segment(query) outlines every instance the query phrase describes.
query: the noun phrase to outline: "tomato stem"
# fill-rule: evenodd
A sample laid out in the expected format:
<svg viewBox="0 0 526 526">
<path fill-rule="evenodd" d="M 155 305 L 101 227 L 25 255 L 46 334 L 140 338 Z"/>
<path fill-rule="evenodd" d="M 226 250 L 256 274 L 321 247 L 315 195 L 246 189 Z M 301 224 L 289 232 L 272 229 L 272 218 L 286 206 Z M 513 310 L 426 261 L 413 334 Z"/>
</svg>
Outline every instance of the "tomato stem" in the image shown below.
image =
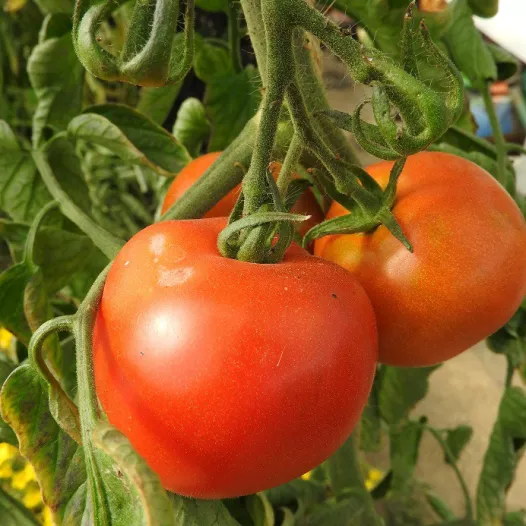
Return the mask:
<svg viewBox="0 0 526 526">
<path fill-rule="evenodd" d="M 515 181 L 508 179 L 508 171 L 506 166 L 507 162 L 507 155 L 508 151 L 503 133 L 495 110 L 495 106 L 490 91 L 490 82 L 485 82 L 481 87 L 482 94 L 485 106 L 490 122 L 496 149 L 497 159 L 497 177 L 499 181 L 513 197 L 516 195 Z"/>
<path fill-rule="evenodd" d="M 461 486 L 464 497 L 466 518 L 469 522 L 473 520 L 473 507 L 471 497 L 466 483 L 463 476 L 458 467 L 455 458 L 451 452 L 448 445 L 444 439 L 443 439 L 438 430 L 428 425 L 424 425 L 424 429 L 430 432 L 431 434 L 441 446 L 448 461 L 454 471 Z"/>
<path fill-rule="evenodd" d="M 228 32 L 229 48 L 234 69 L 237 73 L 241 72 L 243 68 L 242 64 L 240 43 L 241 39 L 239 28 L 239 4 L 235 1 L 228 1 L 227 4 L 228 28 Z"/>
</svg>

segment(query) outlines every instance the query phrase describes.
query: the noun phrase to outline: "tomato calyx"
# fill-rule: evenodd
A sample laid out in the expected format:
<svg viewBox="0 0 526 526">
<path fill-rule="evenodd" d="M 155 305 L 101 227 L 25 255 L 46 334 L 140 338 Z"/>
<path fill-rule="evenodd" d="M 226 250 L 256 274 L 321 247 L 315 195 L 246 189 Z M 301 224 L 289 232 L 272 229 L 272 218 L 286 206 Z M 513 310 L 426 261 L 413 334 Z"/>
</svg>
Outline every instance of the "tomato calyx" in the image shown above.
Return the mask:
<svg viewBox="0 0 526 526">
<path fill-rule="evenodd" d="M 397 183 L 406 161 L 406 157 L 397 161 L 391 170 L 389 181 L 386 189 L 382 190 L 376 181 L 364 170 L 356 166 L 350 167 L 363 186 L 377 199 L 377 204 L 370 206 L 360 203 L 340 192 L 327 177 L 315 170 L 310 170 L 320 185 L 331 198 L 341 204 L 352 213 L 346 215 L 327 220 L 309 230 L 303 238 L 303 245 L 306 246 L 314 240 L 327 235 L 340 234 L 350 234 L 370 232 L 383 224 L 391 233 L 397 239 L 412 253 L 413 248 L 391 211 L 395 200 Z"/>
<path fill-rule="evenodd" d="M 402 70 L 395 69 L 392 62 L 386 60 L 374 49 L 361 48 L 361 58 L 369 70 L 370 77 L 384 82 L 375 83 L 371 99 L 360 104 L 351 115 L 336 110 L 326 110 L 321 112 L 335 125 L 353 134 L 362 148 L 376 157 L 388 160 L 396 160 L 422 150 L 441 137 L 448 128 L 456 122 L 462 111 L 464 98 L 462 76 L 450 59 L 433 43 L 423 19 L 417 26 L 413 11 L 416 2 L 412 2 L 407 9 L 400 41 Z M 451 89 L 444 93 L 434 90 L 425 84 L 425 79 L 420 75 L 415 53 L 416 48 L 442 72 Z M 369 102 L 372 106 L 376 124 L 364 122 L 361 116 L 363 107 Z M 395 122 L 398 117 L 401 123 Z"/>
</svg>

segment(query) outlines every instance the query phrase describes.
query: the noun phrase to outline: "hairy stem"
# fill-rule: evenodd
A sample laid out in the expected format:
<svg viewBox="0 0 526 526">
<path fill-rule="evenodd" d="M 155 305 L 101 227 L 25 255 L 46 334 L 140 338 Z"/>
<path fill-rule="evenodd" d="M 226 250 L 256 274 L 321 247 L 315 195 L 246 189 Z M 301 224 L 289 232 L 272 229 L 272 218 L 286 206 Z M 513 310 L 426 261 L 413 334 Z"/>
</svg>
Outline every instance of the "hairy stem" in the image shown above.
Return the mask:
<svg viewBox="0 0 526 526">
<path fill-rule="evenodd" d="M 238 73 L 242 71 L 243 67 L 242 65 L 240 44 L 239 17 L 239 5 L 237 0 L 230 0 L 227 2 L 228 32 L 229 48 L 234 69 Z"/>
</svg>

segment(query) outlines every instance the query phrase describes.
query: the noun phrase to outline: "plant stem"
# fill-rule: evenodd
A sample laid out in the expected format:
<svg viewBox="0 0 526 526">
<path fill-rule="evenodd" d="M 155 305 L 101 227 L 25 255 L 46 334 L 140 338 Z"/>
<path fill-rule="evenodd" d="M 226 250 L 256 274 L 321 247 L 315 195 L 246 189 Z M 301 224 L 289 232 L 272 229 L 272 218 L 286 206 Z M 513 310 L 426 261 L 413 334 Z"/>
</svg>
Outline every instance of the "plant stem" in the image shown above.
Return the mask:
<svg viewBox="0 0 526 526">
<path fill-rule="evenodd" d="M 470 522 L 473 518 L 473 511 L 472 513 L 473 506 L 467 485 L 465 481 L 447 444 L 436 429 L 426 424 L 424 428 L 430 432 L 441 446 L 449 462 L 457 477 L 461 486 L 465 501 L 466 519 Z"/>
<path fill-rule="evenodd" d="M 485 82 L 481 88 L 483 98 L 485 106 L 490 122 L 496 149 L 497 157 L 497 175 L 499 181 L 513 197 L 516 193 L 514 181 L 508 181 L 508 172 L 506 168 L 507 156 L 507 149 L 505 139 L 495 110 L 495 106 L 490 91 L 490 82 Z"/>
<path fill-rule="evenodd" d="M 241 72 L 243 68 L 242 64 L 240 44 L 241 37 L 239 29 L 239 7 L 238 0 L 228 0 L 227 3 L 228 29 L 228 34 L 229 46 L 232 62 L 234 69 L 237 73 Z"/>
<path fill-rule="evenodd" d="M 514 373 L 515 369 L 511 359 L 508 357 L 506 357 L 507 363 L 505 386 L 507 388 L 511 387 Z"/>
<path fill-rule="evenodd" d="M 325 89 L 315 67 L 310 46 L 316 45 L 312 42 L 304 46 L 304 33 L 296 32 L 294 50 L 297 62 L 297 72 L 301 91 L 311 112 L 317 112 L 330 109 Z M 266 78 L 267 60 L 266 52 L 267 36 L 264 28 L 262 10 L 262 0 L 240 0 L 247 24 L 251 40 L 256 56 L 261 78 Z M 349 162 L 357 164 L 357 157 L 344 133 L 339 129 L 331 125 L 325 117 L 319 118 L 322 135 L 333 150 L 338 152 L 341 157 Z"/>
<path fill-rule="evenodd" d="M 365 486 L 359 460 L 357 444 L 358 431 L 355 429 L 351 435 L 338 451 L 331 456 L 324 464 L 330 483 L 332 490 L 337 498 L 345 496 L 350 490 L 358 496 L 363 507 L 360 525 L 361 523 L 373 526 L 383 524 L 376 513 L 372 496 L 367 490 Z"/>
<path fill-rule="evenodd" d="M 245 215 L 256 212 L 262 204 L 267 194 L 267 177 L 266 173 L 270 163 L 286 90 L 294 78 L 295 64 L 292 43 L 292 31 L 284 19 L 278 25 L 276 19 L 282 15 L 278 0 L 265 0 L 262 4 L 262 12 L 267 36 L 266 51 L 266 62 L 267 66 L 264 85 L 264 95 L 260 110 L 261 116 L 258 128 L 252 161 L 248 172 L 243 180 L 244 206 Z"/>
<path fill-rule="evenodd" d="M 289 88 L 287 92 L 287 101 L 290 107 L 296 133 L 300 135 L 305 146 L 310 149 L 313 153 L 331 174 L 335 181 L 337 189 L 342 193 L 351 197 L 355 200 L 363 211 L 370 215 L 375 215 L 380 205 L 376 198 L 361 185 L 353 174 L 347 172 L 343 161 L 336 156 L 327 145 L 319 136 L 317 132 L 310 124 L 310 119 L 301 94 L 297 85 L 294 82 Z"/>
<path fill-rule="evenodd" d="M 303 144 L 297 135 L 295 135 L 292 140 L 282 166 L 280 172 L 277 182 L 277 187 L 282 198 L 285 199 L 287 191 L 295 166 L 299 161 L 304 148 Z"/>
</svg>

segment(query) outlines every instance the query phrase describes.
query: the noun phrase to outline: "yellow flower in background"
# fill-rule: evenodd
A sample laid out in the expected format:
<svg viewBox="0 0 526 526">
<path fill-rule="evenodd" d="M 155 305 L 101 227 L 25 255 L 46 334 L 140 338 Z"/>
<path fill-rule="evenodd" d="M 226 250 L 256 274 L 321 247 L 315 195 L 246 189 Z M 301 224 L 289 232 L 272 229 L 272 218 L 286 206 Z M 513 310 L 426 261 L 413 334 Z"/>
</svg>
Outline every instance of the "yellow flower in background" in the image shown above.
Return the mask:
<svg viewBox="0 0 526 526">
<path fill-rule="evenodd" d="M 0 352 L 2 352 L 10 358 L 13 362 L 17 362 L 16 350 L 14 345 L 15 339 L 14 335 L 12 334 L 4 328 L 0 326 Z"/>
<path fill-rule="evenodd" d="M 17 448 L 7 443 L 0 443 L 0 484 L 2 488 L 15 498 L 21 501 L 26 507 L 34 512 L 36 516 L 44 526 L 53 526 L 50 510 L 43 504 L 40 488 L 36 479 L 36 475 L 34 470 L 30 463 L 22 456 Z"/>
<path fill-rule="evenodd" d="M 375 468 L 370 468 L 367 473 L 367 477 L 365 481 L 365 486 L 368 491 L 372 491 L 379 483 L 383 479 L 385 475 L 383 472 Z M 312 475 L 312 471 L 306 473 L 300 477 L 304 480 L 310 480 Z"/>
<path fill-rule="evenodd" d="M 8 349 L 9 348 L 14 337 L 13 336 L 10 332 L 3 328 L 0 328 L 0 348 L 4 349 Z"/>
<path fill-rule="evenodd" d="M 42 515 L 43 526 L 54 526 L 50 509 L 46 507 Z"/>
<path fill-rule="evenodd" d="M 370 468 L 367 474 L 367 478 L 365 482 L 365 485 L 368 491 L 372 491 L 379 483 L 383 479 L 385 474 L 381 471 L 375 468 Z"/>
</svg>

